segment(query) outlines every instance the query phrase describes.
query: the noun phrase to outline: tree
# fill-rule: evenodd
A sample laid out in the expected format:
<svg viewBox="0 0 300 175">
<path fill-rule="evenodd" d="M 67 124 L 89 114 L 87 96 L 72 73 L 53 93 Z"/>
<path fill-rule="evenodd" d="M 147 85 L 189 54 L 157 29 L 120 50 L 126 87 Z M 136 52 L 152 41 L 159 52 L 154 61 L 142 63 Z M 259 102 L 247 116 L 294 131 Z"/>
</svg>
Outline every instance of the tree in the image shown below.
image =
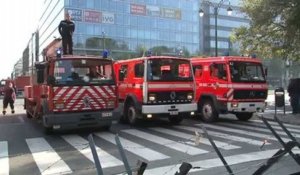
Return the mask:
<svg viewBox="0 0 300 175">
<path fill-rule="evenodd" d="M 287 58 L 300 59 L 300 53 L 299 49 L 300 43 L 300 0 L 282 0 L 284 1 L 276 0 L 243 0 L 241 10 L 249 17 L 250 21 L 250 27 L 243 26 L 235 30 L 231 40 L 234 42 L 238 42 L 240 45 L 241 53 L 248 55 L 255 53 L 262 57 L 272 58 L 277 57 L 286 59 Z"/>
</svg>

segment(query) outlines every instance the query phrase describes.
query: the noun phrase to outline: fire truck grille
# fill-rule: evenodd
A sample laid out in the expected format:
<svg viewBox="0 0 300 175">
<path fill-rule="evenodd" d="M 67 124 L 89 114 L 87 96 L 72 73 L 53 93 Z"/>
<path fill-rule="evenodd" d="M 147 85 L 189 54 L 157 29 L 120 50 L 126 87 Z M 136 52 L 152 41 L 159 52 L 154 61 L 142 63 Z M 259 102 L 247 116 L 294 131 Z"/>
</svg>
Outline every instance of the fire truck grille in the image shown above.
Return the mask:
<svg viewBox="0 0 300 175">
<path fill-rule="evenodd" d="M 168 104 L 191 103 L 193 98 L 192 99 L 188 99 L 188 95 L 192 94 L 193 96 L 193 92 L 191 91 L 169 91 L 165 92 L 149 92 L 148 95 L 148 104 Z M 149 100 L 150 95 L 151 96 L 153 95 L 155 96 L 155 100 Z"/>
<path fill-rule="evenodd" d="M 263 99 L 267 98 L 267 90 L 235 90 L 233 94 L 233 98 L 236 99 Z"/>
</svg>

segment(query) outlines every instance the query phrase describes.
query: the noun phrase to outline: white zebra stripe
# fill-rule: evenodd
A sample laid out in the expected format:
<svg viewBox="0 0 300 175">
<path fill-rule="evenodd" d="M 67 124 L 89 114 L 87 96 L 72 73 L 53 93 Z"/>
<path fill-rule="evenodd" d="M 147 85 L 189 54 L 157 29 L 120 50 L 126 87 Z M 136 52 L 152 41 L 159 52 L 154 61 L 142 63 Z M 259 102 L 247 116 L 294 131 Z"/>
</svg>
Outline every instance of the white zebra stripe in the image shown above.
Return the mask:
<svg viewBox="0 0 300 175">
<path fill-rule="evenodd" d="M 221 138 L 235 141 L 240 142 L 242 142 L 254 145 L 261 146 L 263 143 L 263 141 L 259 140 L 252 139 L 243 137 L 235 136 L 228 134 L 227 134 L 220 132 L 212 131 L 208 131 L 210 136 L 211 134 L 212 136 Z M 198 131 L 202 134 L 204 133 L 200 128 L 187 126 L 173 126 L 176 128 L 185 130 L 193 132 Z M 272 144 L 270 143 L 266 143 L 266 145 Z M 201 139 L 202 141 L 202 138 Z"/>
<path fill-rule="evenodd" d="M 159 160 L 164 159 L 170 158 L 170 157 L 158 152 L 148 148 L 144 146 L 133 142 L 124 138 L 119 136 L 119 138 L 122 144 L 124 149 L 145 159 L 149 161 Z M 112 134 L 107 132 L 102 132 L 100 133 L 96 133 L 95 135 L 111 143 L 116 145 L 115 140 L 115 135 Z"/>
<path fill-rule="evenodd" d="M 9 175 L 9 164 L 8 149 L 8 142 L 6 141 L 0 141 L 0 164 L 1 166 L 0 171 L 0 175 Z"/>
<path fill-rule="evenodd" d="M 273 140 L 277 141 L 277 139 L 272 135 L 257 133 L 250 131 L 242 130 L 240 129 L 236 129 L 220 126 L 208 124 L 203 124 L 205 127 L 209 128 L 218 129 L 218 130 L 230 132 L 239 134 L 244 135 L 246 135 L 260 138 L 264 139 L 261 141 L 268 140 Z M 282 138 L 284 142 L 290 141 L 290 140 L 286 138 Z M 195 125 L 199 126 L 202 124 L 197 124 Z"/>
<path fill-rule="evenodd" d="M 66 135 L 61 137 L 70 144 L 91 161 L 94 162 L 93 156 L 90 148 L 89 145 L 88 141 L 79 136 L 75 135 Z M 100 148 L 96 146 L 96 150 L 98 154 L 99 158 L 102 168 L 106 168 L 110 167 L 119 166 L 123 164 L 122 162 L 113 156 L 106 152 Z"/>
<path fill-rule="evenodd" d="M 173 130 L 162 128 L 150 128 L 150 129 L 158 132 L 163 133 L 177 137 L 179 137 L 185 139 L 191 140 L 195 138 L 195 135 L 188 134 L 180 132 Z M 218 141 L 215 141 L 216 146 L 222 149 L 228 150 L 240 148 L 241 147 L 237 146 L 231 144 Z M 201 138 L 201 143 L 204 144 L 211 146 L 211 145 L 208 139 L 204 138 Z M 192 142 L 193 145 L 195 145 L 195 142 Z"/>
<path fill-rule="evenodd" d="M 197 148 L 191 146 L 176 142 L 172 140 L 167 139 L 151 134 L 141 131 L 134 129 L 127 129 L 129 130 L 125 130 L 121 131 L 124 132 L 140 138 L 153 142 L 157 144 L 162 145 L 171 149 L 191 155 L 203 154 L 208 152 L 208 151 Z"/>
<path fill-rule="evenodd" d="M 38 167 L 42 175 L 59 174 L 63 174 L 72 173 L 71 169 L 69 167 L 55 151 L 47 142 L 44 138 L 29 138 L 31 139 L 26 139 L 27 144 Z"/>
</svg>

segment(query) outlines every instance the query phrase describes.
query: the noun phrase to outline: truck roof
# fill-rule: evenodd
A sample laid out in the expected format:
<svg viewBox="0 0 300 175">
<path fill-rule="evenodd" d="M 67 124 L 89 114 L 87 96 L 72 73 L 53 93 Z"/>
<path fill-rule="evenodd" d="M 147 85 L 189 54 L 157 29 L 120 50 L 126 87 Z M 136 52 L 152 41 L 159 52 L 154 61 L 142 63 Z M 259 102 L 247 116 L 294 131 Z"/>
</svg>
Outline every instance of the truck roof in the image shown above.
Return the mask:
<svg viewBox="0 0 300 175">
<path fill-rule="evenodd" d="M 115 62 L 120 63 L 125 63 L 127 62 L 138 61 L 152 59 L 173 59 L 184 60 L 188 60 L 187 58 L 183 58 L 170 56 L 150 56 L 148 57 L 143 57 L 135 58 L 124 60 L 118 60 Z"/>
<path fill-rule="evenodd" d="M 233 61 L 237 61 L 248 62 L 261 63 L 261 60 L 257 58 L 246 57 L 240 56 L 220 56 L 218 57 L 195 57 L 191 58 L 191 62 L 193 63 L 210 62 L 216 62 Z"/>
<path fill-rule="evenodd" d="M 63 60 L 78 59 L 90 59 L 103 60 L 112 61 L 112 59 L 110 58 L 103 58 L 102 56 L 88 55 L 62 55 L 61 58 L 53 57 L 49 59 L 56 60 Z"/>
</svg>

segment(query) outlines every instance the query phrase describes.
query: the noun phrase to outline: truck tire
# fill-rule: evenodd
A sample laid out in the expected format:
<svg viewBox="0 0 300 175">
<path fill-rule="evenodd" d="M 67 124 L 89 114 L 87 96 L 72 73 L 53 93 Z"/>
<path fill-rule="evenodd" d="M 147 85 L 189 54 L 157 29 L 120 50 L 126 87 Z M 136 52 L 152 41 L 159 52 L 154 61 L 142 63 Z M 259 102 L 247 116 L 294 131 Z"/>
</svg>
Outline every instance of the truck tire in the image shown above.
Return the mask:
<svg viewBox="0 0 300 175">
<path fill-rule="evenodd" d="M 247 113 L 246 112 L 242 113 L 235 113 L 236 117 L 241 121 L 248 121 L 251 117 L 252 119 L 253 113 L 249 112 L 251 113 Z"/>
<path fill-rule="evenodd" d="M 218 119 L 219 115 L 216 109 L 216 108 L 213 103 L 210 99 L 205 99 L 201 105 L 200 104 L 201 119 L 205 122 L 210 123 L 216 121 Z"/>
<path fill-rule="evenodd" d="M 26 117 L 30 119 L 32 118 L 31 114 L 26 110 Z"/>
<path fill-rule="evenodd" d="M 125 110 L 126 120 L 127 120 L 129 124 L 133 125 L 137 124 L 139 116 L 138 117 L 139 113 L 136 108 L 132 102 L 129 102 L 128 106 L 127 104 Z"/>
<path fill-rule="evenodd" d="M 177 115 L 179 116 L 169 116 L 168 118 L 171 124 L 175 124 L 176 125 L 182 122 L 183 118 L 183 116 L 181 115 Z"/>
<path fill-rule="evenodd" d="M 44 133 L 48 135 L 53 133 L 53 128 L 52 127 L 48 127 L 44 126 L 43 130 L 44 128 Z"/>
</svg>

